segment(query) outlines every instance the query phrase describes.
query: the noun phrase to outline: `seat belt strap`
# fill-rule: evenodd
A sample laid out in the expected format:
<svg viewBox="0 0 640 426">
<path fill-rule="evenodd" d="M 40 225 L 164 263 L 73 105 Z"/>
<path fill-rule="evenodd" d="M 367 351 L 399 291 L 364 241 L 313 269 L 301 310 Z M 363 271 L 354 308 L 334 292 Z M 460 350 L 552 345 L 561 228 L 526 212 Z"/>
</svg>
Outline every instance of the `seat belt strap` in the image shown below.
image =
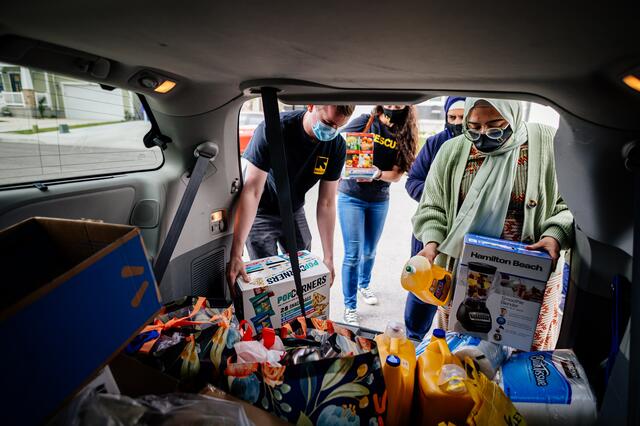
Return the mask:
<svg viewBox="0 0 640 426">
<path fill-rule="evenodd" d="M 261 92 L 265 122 L 265 132 L 271 159 L 271 165 L 274 175 L 280 214 L 285 245 L 285 249 L 288 253 L 289 257 L 302 316 L 306 317 L 306 312 L 298 258 L 297 241 L 295 231 L 295 223 L 293 214 L 290 184 L 279 112 L 278 108 L 277 89 L 270 87 L 262 87 Z"/>
<path fill-rule="evenodd" d="M 197 158 L 188 183 L 170 227 L 154 264 L 154 274 L 158 285 L 160 285 L 169 263 L 197 193 L 200 185 L 206 173 L 209 163 L 214 159 L 218 152 L 218 148 L 216 144 L 212 142 L 205 142 L 197 147 L 194 154 Z"/>
</svg>

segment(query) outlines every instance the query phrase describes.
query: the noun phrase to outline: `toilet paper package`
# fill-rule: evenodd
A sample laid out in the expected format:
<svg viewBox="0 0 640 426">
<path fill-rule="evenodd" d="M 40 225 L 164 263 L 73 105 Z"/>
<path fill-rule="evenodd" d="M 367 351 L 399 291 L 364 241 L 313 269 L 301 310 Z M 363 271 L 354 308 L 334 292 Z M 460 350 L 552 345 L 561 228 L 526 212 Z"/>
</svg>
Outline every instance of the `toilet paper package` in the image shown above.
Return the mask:
<svg viewBox="0 0 640 426">
<path fill-rule="evenodd" d="M 528 425 L 590 425 L 595 423 L 597 415 L 596 400 L 590 387 L 584 370 L 573 352 L 565 349 L 552 351 L 522 352 L 514 354 L 499 370 L 495 379 L 523 416 Z"/>
<path fill-rule="evenodd" d="M 447 332 L 446 339 L 449 348 L 453 354 L 463 362 L 466 356 L 477 362 L 481 372 L 490 378 L 488 379 L 493 379 L 499 368 L 509 356 L 511 352 L 511 348 L 482 340 L 478 337 L 451 332 Z M 423 353 L 431 338 L 428 334 L 416 348 L 416 355 L 418 356 Z"/>
<path fill-rule="evenodd" d="M 522 350 L 530 350 L 532 345 L 538 318 L 551 268 L 552 259 L 546 252 L 526 250 L 523 243 L 490 238 L 467 233 L 464 240 L 463 251 L 457 268 L 456 281 L 448 327 L 449 331 L 472 335 L 488 341 Z"/>
</svg>

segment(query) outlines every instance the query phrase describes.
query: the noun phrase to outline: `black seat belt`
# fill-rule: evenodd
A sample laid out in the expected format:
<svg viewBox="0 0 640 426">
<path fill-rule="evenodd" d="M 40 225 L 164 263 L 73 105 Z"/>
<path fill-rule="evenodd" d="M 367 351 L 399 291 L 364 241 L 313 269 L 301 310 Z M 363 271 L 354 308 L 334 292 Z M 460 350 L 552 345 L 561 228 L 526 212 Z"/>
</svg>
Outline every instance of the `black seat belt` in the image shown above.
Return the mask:
<svg viewBox="0 0 640 426">
<path fill-rule="evenodd" d="M 297 294 L 301 310 L 301 315 L 306 317 L 306 309 L 304 305 L 304 298 L 299 265 L 296 234 L 292 205 L 290 184 L 279 112 L 278 108 L 277 89 L 269 87 L 262 87 L 261 92 L 265 121 L 265 127 L 266 139 L 268 143 L 275 183 L 278 196 L 279 209 L 282 222 L 282 227 L 285 243 L 285 248 L 289 255 L 292 270 Z"/>
<path fill-rule="evenodd" d="M 153 267 L 156 280 L 159 286 L 160 285 L 191 208 L 199 187 L 206 173 L 208 165 L 216 156 L 218 152 L 218 146 L 212 142 L 204 142 L 197 147 L 194 154 L 197 158 L 186 188 L 165 239 Z"/>
</svg>

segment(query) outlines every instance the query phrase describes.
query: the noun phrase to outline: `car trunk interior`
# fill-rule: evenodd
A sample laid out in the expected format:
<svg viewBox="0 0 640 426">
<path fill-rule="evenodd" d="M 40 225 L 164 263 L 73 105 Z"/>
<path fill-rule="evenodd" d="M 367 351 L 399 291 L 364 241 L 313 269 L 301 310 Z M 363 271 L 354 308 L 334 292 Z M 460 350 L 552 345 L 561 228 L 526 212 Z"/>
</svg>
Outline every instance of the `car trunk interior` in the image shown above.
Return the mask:
<svg viewBox="0 0 640 426">
<path fill-rule="evenodd" d="M 578 8 L 562 4 L 519 11 L 509 2 L 498 2 L 489 8 L 463 9 L 417 1 L 405 6 L 390 5 L 380 10 L 369 2 L 355 1 L 347 3 L 251 2 L 251 7 L 202 1 L 189 2 L 189 8 L 162 1 L 150 6 L 115 1 L 91 6 L 76 1 L 13 5 L 0 16 L 0 62 L 37 68 L 140 93 L 146 100 L 162 134 L 169 138 L 162 167 L 153 171 L 114 174 L 95 179 L 49 182 L 46 193 L 29 184 L 0 189 L 0 229 L 32 216 L 94 219 L 140 226 L 149 257 L 157 256 L 187 184 L 197 144 L 211 140 L 220 148 L 202 183 L 160 288 L 164 301 L 188 295 L 204 295 L 222 300 L 229 297 L 223 275 L 232 239 L 233 207 L 241 179 L 238 146 L 238 116 L 244 101 L 258 96 L 262 87 L 277 87 L 280 101 L 292 105 L 341 103 L 366 104 L 415 104 L 440 95 L 476 95 L 533 101 L 553 107 L 561 116 L 554 147 L 559 189 L 575 218 L 576 237 L 571 260 L 571 278 L 558 348 L 573 348 L 585 368 L 601 404 L 605 394 L 604 362 L 611 349 L 611 315 L 618 309 L 623 333 L 632 310 L 631 300 L 640 301 L 631 291 L 634 217 L 634 176 L 625 166 L 625 146 L 640 136 L 640 94 L 623 85 L 620 78 L 640 68 L 640 48 L 629 30 L 635 26 L 637 13 L 622 7 L 585 4 Z M 144 87 L 137 77 L 144 71 L 175 80 L 176 88 L 164 96 Z M 211 230 L 211 214 L 223 210 L 228 226 L 221 232 Z M 619 281 L 620 306 L 615 307 L 611 286 L 616 276 Z M 628 374 L 640 384 L 636 354 Z M 375 34 L 353 30 L 366 20 Z M 640 326 L 631 336 L 632 352 L 640 337 Z M 362 18 L 371 15 L 381 18 L 379 24 Z"/>
</svg>

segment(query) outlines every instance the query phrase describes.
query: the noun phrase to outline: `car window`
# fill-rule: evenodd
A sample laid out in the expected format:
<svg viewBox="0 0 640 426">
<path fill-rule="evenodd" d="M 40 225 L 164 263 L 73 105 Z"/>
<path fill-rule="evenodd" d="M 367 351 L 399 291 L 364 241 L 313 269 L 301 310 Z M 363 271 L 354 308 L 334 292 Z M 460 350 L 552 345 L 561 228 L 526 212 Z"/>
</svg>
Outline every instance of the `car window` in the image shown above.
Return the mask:
<svg viewBox="0 0 640 426">
<path fill-rule="evenodd" d="M 0 63 L 0 185 L 9 185 L 154 169 L 160 167 L 164 161 L 162 151 L 156 147 L 149 149 L 144 146 L 143 137 L 151 128 L 148 117 L 135 93 L 120 89 L 104 90 L 97 84 L 30 68 Z"/>
<path fill-rule="evenodd" d="M 420 137 L 419 146 L 421 147 L 429 136 L 434 135 L 443 130 L 446 119 L 444 108 L 446 97 L 436 97 L 417 105 Z M 534 123 L 539 123 L 551 126 L 557 129 L 559 124 L 559 115 L 553 108 L 532 102 L 521 101 L 523 108 L 525 122 Z M 371 106 L 366 106 L 366 112 L 370 110 Z M 357 110 L 360 108 L 365 109 L 365 106 L 358 106 Z"/>
<path fill-rule="evenodd" d="M 241 114 L 240 116 L 240 120 L 239 125 L 242 126 L 256 126 L 260 124 L 264 119 L 264 118 L 263 114 Z"/>
<path fill-rule="evenodd" d="M 246 149 L 253 136 L 255 129 L 264 119 L 262 108 L 261 98 L 256 98 L 246 101 L 243 105 L 239 115 L 238 128 L 239 151 L 241 155 Z M 303 106 L 298 106 L 286 105 L 280 102 L 279 103 L 279 109 L 281 112 L 304 108 Z"/>
</svg>

